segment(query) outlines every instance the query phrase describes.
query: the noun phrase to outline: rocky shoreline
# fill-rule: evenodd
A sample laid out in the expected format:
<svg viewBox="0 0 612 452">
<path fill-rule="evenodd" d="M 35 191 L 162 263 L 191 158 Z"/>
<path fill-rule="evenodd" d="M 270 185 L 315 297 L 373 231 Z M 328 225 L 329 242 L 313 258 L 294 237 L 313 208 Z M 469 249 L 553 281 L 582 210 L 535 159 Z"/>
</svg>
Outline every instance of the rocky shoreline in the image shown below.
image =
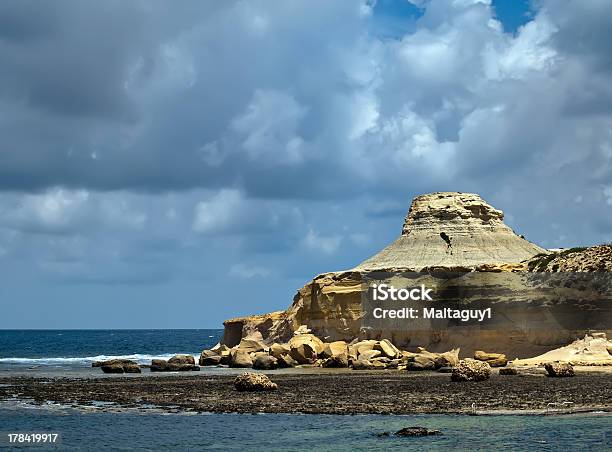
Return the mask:
<svg viewBox="0 0 612 452">
<path fill-rule="evenodd" d="M 354 372 L 342 370 L 311 373 L 293 369 L 292 372 L 275 371 L 266 373 L 278 387 L 272 392 L 239 392 L 234 386 L 235 375 L 181 374 L 168 374 L 154 378 L 145 374 L 126 377 L 88 378 L 54 378 L 6 377 L 0 378 L 0 402 L 30 401 L 36 404 L 58 403 L 67 406 L 82 407 L 103 405 L 105 410 L 154 408 L 172 412 L 356 414 L 493 414 L 510 413 L 557 414 L 595 411 L 612 412 L 612 375 L 607 372 L 597 372 L 580 369 L 573 378 L 548 378 L 542 368 L 518 375 L 500 375 L 496 369 L 488 380 L 476 382 L 453 382 L 448 375 L 435 372 L 369 371 Z"/>
</svg>

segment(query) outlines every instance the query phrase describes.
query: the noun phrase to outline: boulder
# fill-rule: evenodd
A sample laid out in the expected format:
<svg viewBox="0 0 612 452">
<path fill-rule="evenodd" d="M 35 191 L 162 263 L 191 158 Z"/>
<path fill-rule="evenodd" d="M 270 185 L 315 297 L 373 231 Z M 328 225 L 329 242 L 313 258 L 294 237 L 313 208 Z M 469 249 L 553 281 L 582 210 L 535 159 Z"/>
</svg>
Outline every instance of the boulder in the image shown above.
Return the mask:
<svg viewBox="0 0 612 452">
<path fill-rule="evenodd" d="M 342 355 L 346 355 L 348 360 L 348 347 L 346 341 L 337 341 L 329 343 L 325 343 L 323 349 L 320 354 L 322 358 L 330 358 L 334 356 Z"/>
<path fill-rule="evenodd" d="M 288 354 L 290 353 L 290 348 L 288 344 L 285 344 L 275 343 L 271 345 L 270 350 L 270 354 L 276 358 L 278 359 L 281 355 Z"/>
<path fill-rule="evenodd" d="M 110 360 L 96 361 L 92 362 L 92 367 L 98 367 L 114 365 L 133 364 L 137 364 L 135 361 L 126 359 L 114 359 Z"/>
<path fill-rule="evenodd" d="M 348 356 L 345 352 L 344 354 L 340 354 L 332 356 L 324 360 L 321 367 L 330 368 L 346 368 L 349 364 L 348 360 Z"/>
<path fill-rule="evenodd" d="M 370 360 L 377 357 L 381 356 L 381 351 L 371 349 L 373 350 L 364 350 L 363 352 L 359 353 L 358 358 L 360 360 Z"/>
<path fill-rule="evenodd" d="M 289 343 L 291 357 L 295 359 L 300 364 L 311 364 L 315 362 L 317 358 L 317 355 L 323 351 L 324 345 L 322 341 L 314 335 L 308 334 L 301 335 L 292 337 Z"/>
<path fill-rule="evenodd" d="M 204 366 L 216 365 L 220 364 L 222 358 L 220 354 L 215 351 L 209 350 L 203 350 L 200 355 L 199 361 L 199 365 Z"/>
<path fill-rule="evenodd" d="M 491 367 L 503 367 L 507 365 L 508 361 L 505 354 L 495 353 L 489 353 L 482 351 L 476 351 L 474 355 L 474 359 L 481 361 L 487 362 Z"/>
<path fill-rule="evenodd" d="M 551 362 L 544 365 L 546 371 L 549 377 L 571 377 L 575 376 L 574 370 L 572 365 L 568 363 L 562 362 Z"/>
<path fill-rule="evenodd" d="M 400 351 L 387 339 L 383 339 L 377 343 L 374 347 L 375 350 L 379 350 L 385 356 L 389 358 L 393 359 L 400 356 Z"/>
<path fill-rule="evenodd" d="M 253 362 L 248 352 L 247 352 L 239 348 L 237 349 L 232 349 L 230 355 L 229 366 L 236 368 L 248 368 L 252 367 Z"/>
<path fill-rule="evenodd" d="M 459 349 L 453 349 L 447 352 L 441 353 L 432 353 L 420 347 L 418 353 L 403 352 L 402 359 L 406 361 L 406 370 L 436 370 L 445 367 L 455 367 L 459 361 Z"/>
<path fill-rule="evenodd" d="M 199 361 L 199 365 L 202 366 L 213 366 L 220 365 L 223 358 L 219 355 L 211 355 L 213 356 L 201 357 L 200 357 Z"/>
<path fill-rule="evenodd" d="M 518 371 L 516 367 L 503 367 L 499 369 L 499 375 L 518 375 Z"/>
<path fill-rule="evenodd" d="M 105 373 L 118 374 L 122 374 L 124 373 L 123 366 L 120 364 L 109 364 L 111 365 L 106 365 L 100 366 L 101 370 Z"/>
<path fill-rule="evenodd" d="M 475 381 L 483 381 L 490 378 L 491 368 L 486 362 L 469 359 L 461 360 L 453 369 L 451 376 L 451 380 L 456 382 Z"/>
<path fill-rule="evenodd" d="M 195 365 L 195 360 L 193 356 L 192 355 L 178 354 L 170 358 L 168 361 L 169 364 L 190 365 L 192 366 Z"/>
<path fill-rule="evenodd" d="M 172 362 L 161 359 L 153 359 L 150 368 L 151 372 L 162 372 L 185 371 L 198 371 L 200 366 L 186 362 L 181 362 L 179 360 Z"/>
<path fill-rule="evenodd" d="M 270 355 L 264 355 L 260 355 L 255 358 L 253 362 L 253 369 L 269 370 L 274 369 L 278 367 L 278 362 L 276 358 Z"/>
<path fill-rule="evenodd" d="M 92 367 L 100 367 L 104 373 L 111 373 L 115 374 L 122 373 L 141 373 L 141 369 L 140 365 L 136 362 L 131 360 L 121 359 L 113 359 L 115 360 L 100 361 L 92 363 Z"/>
<path fill-rule="evenodd" d="M 420 354 L 410 358 L 406 364 L 406 370 L 412 371 L 435 370 L 444 366 L 437 365 L 434 357 Z"/>
<path fill-rule="evenodd" d="M 251 373 L 247 372 L 240 375 L 235 378 L 234 383 L 235 388 L 239 391 L 263 391 L 276 390 L 278 387 L 276 383 L 271 382 L 269 378 L 265 374 Z"/>
<path fill-rule="evenodd" d="M 238 346 L 239 349 L 244 351 L 248 353 L 264 351 L 268 349 L 263 342 L 257 339 L 253 338 L 243 338 L 240 342 Z"/>
<path fill-rule="evenodd" d="M 283 354 L 278 357 L 277 360 L 278 367 L 285 368 L 294 367 L 300 364 L 295 360 L 288 354 Z"/>
<path fill-rule="evenodd" d="M 150 367 L 150 371 L 153 372 L 163 371 L 167 371 L 168 363 L 166 360 L 160 359 L 153 359 L 151 364 Z"/>
<path fill-rule="evenodd" d="M 439 354 L 439 358 L 438 363 L 442 365 L 442 367 L 453 367 L 457 365 L 459 361 L 459 355 L 460 349 L 456 348 Z"/>
<path fill-rule="evenodd" d="M 260 356 L 270 356 L 268 352 L 261 351 L 259 352 L 253 352 L 249 353 L 249 357 L 250 355 L 252 362 Z"/>
<path fill-rule="evenodd" d="M 358 355 L 366 351 L 373 350 L 374 348 L 378 343 L 378 341 L 374 340 L 366 340 L 358 342 L 352 344 L 352 348 L 351 352 L 355 353 L 355 356 L 360 356 Z"/>
</svg>

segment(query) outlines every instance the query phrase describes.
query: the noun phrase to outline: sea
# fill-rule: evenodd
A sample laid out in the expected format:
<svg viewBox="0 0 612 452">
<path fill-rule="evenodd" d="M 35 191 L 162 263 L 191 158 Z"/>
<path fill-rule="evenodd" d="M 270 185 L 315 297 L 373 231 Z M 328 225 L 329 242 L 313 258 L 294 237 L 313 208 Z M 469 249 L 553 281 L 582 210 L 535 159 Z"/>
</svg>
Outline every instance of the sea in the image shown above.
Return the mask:
<svg viewBox="0 0 612 452">
<path fill-rule="evenodd" d="M 464 415 L 348 415 L 171 413 L 152 410 L 129 410 L 108 412 L 103 406 L 82 408 L 46 403 L 41 405 L 13 400 L 0 402 L 0 450 L 206 450 L 281 451 L 324 450 L 333 451 L 382 450 L 612 450 L 612 417 L 604 413 L 541 416 L 515 415 L 468 416 Z M 92 361 L 116 358 L 134 359 L 144 364 L 155 358 L 167 358 L 177 353 L 199 354 L 201 350 L 214 346 L 222 337 L 222 330 L 214 329 L 194 330 L 0 330 L 0 376 L 22 375 L 60 377 L 70 376 L 104 378 L 98 369 L 91 369 Z M 8 443 L 8 433 L 41 433 L 58 432 L 58 442 L 54 444 Z M 395 437 L 393 432 L 409 426 L 420 426 L 441 431 L 442 435 L 414 438 Z"/>
<path fill-rule="evenodd" d="M 75 375 L 100 374 L 99 369 L 91 369 L 91 363 L 96 361 L 120 358 L 134 360 L 142 364 L 150 364 L 153 358 L 167 359 L 178 353 L 191 354 L 197 358 L 202 350 L 211 348 L 222 339 L 223 329 L 138 329 L 136 330 L 0 330 L 0 376 L 9 373 L 15 373 L 39 376 L 43 375 Z"/>
</svg>

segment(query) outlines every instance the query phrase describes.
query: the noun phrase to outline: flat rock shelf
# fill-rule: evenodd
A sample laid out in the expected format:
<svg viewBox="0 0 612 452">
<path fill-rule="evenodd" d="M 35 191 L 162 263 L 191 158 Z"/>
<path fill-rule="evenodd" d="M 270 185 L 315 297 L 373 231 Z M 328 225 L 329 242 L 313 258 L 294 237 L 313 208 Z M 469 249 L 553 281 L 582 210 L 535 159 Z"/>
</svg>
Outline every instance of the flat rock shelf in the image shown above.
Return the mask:
<svg viewBox="0 0 612 452">
<path fill-rule="evenodd" d="M 493 375 L 491 379 L 483 382 L 452 382 L 447 374 L 432 373 L 380 372 L 363 371 L 322 374 L 268 374 L 271 380 L 279 385 L 277 391 L 262 393 L 237 392 L 233 386 L 235 375 L 166 376 L 158 378 L 144 376 L 78 379 L 70 378 L 40 378 L 20 377 L 0 378 L 0 402 L 29 401 L 40 404 L 52 402 L 70 406 L 107 406 L 111 409 L 156 407 L 163 410 L 193 412 L 360 414 L 400 414 L 433 413 L 483 414 L 510 412 L 544 414 L 593 411 L 612 411 L 612 374 L 605 372 L 578 372 L 574 378 L 554 379 L 539 375 L 505 376 Z"/>
</svg>

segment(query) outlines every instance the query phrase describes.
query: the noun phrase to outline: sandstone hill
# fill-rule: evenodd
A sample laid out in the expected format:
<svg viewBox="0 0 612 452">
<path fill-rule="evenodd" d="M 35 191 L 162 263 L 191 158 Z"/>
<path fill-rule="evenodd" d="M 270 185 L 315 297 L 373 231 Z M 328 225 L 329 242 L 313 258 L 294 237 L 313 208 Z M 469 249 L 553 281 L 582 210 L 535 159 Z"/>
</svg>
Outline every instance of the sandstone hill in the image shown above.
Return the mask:
<svg viewBox="0 0 612 452">
<path fill-rule="evenodd" d="M 401 235 L 397 240 L 377 254 L 358 265 L 354 270 L 409 269 L 419 271 L 429 267 L 437 267 L 465 269 L 486 264 L 518 263 L 546 251 L 517 235 L 503 222 L 504 213 L 487 204 L 478 194 L 445 192 L 422 195 L 415 198 L 405 219 Z"/>
<path fill-rule="evenodd" d="M 407 350 L 424 347 L 433 352 L 442 352 L 458 347 L 468 355 L 482 349 L 495 350 L 513 357 L 523 358 L 546 352 L 585 335 L 588 331 L 572 331 L 565 326 L 560 329 L 560 316 L 547 316 L 534 327 L 526 327 L 521 303 L 533 303 L 535 289 L 523 290 L 521 275 L 529 272 L 594 271 L 609 271 L 612 267 L 612 247 L 598 247 L 550 252 L 514 233 L 503 221 L 503 212 L 494 208 L 476 194 L 452 192 L 425 194 L 415 198 L 405 219 L 400 237 L 383 250 L 349 270 L 321 274 L 299 289 L 287 311 L 230 319 L 225 322 L 224 344 L 233 347 L 243 338 L 254 334 L 261 335 L 267 343 L 288 341 L 300 327 L 306 327 L 324 341 L 378 339 L 388 339 Z M 380 271 L 429 273 L 443 271 L 497 276 L 486 284 L 488 301 L 498 304 L 516 324 L 516 329 L 508 330 L 458 328 L 450 324 L 424 328 L 375 328 L 365 325 L 362 298 L 365 280 L 371 273 Z M 468 299 L 481 299 L 483 279 L 478 279 L 464 293 Z M 500 272 L 505 286 L 516 287 L 516 291 L 508 293 L 508 287 L 499 287 Z"/>
</svg>

